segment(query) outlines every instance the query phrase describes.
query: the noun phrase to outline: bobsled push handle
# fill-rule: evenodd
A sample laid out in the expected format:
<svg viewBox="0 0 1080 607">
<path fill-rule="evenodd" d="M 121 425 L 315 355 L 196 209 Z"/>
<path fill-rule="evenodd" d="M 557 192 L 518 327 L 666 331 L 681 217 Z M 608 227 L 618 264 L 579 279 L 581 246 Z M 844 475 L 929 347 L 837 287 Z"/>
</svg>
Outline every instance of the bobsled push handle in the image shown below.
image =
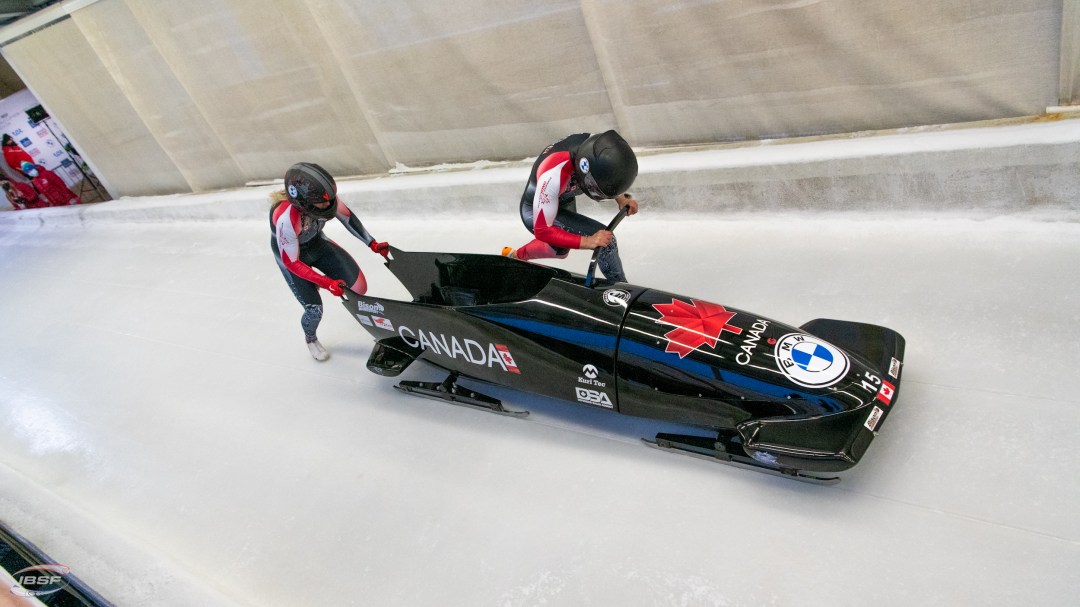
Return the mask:
<svg viewBox="0 0 1080 607">
<path fill-rule="evenodd" d="M 596 248 L 593 253 L 586 277 L 585 283 L 585 287 L 591 287 L 594 277 L 599 255 L 600 249 Z M 624 206 L 620 210 L 606 227 L 606 231 L 613 231 L 627 214 L 628 210 L 628 206 Z"/>
</svg>

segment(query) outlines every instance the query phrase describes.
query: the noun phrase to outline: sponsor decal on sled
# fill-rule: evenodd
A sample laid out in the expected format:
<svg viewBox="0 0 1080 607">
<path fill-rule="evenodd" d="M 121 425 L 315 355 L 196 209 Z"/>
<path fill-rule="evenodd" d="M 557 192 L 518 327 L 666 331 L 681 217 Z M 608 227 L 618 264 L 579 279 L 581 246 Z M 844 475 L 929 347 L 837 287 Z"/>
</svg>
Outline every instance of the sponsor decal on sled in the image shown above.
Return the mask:
<svg viewBox="0 0 1080 607">
<path fill-rule="evenodd" d="M 385 312 L 385 307 L 381 304 L 377 302 L 371 303 L 359 300 L 357 302 L 357 308 L 362 311 L 379 316 Z"/>
<path fill-rule="evenodd" d="M 883 380 L 882 385 L 878 393 L 876 398 L 887 405 L 891 403 L 892 398 L 895 392 L 895 387 L 890 382 Z"/>
<path fill-rule="evenodd" d="M 520 374 L 521 371 L 507 346 L 489 342 L 486 347 L 476 340 L 422 330 L 414 330 L 406 325 L 398 326 L 397 333 L 409 346 L 426 350 L 434 354 L 456 360 L 460 359 L 475 365 L 491 368 L 496 366 L 507 372 Z"/>
<path fill-rule="evenodd" d="M 587 404 L 613 409 L 613 404 L 608 395 L 604 392 L 585 388 L 577 387 L 575 389 L 577 401 Z"/>
<path fill-rule="evenodd" d="M 595 366 L 591 364 L 585 364 L 582 370 L 583 377 L 578 377 L 578 383 L 606 389 L 606 383 L 597 379 L 599 372 Z"/>
<path fill-rule="evenodd" d="M 607 305 L 617 307 L 624 307 L 628 306 L 631 296 L 628 291 L 620 289 L 609 289 L 604 291 L 603 296 L 603 300 Z"/>
<path fill-rule="evenodd" d="M 876 431 L 876 428 L 884 412 L 881 408 L 874 406 L 864 425 L 866 428 L 872 432 Z"/>
<path fill-rule="evenodd" d="M 774 354 L 779 370 L 792 382 L 801 386 L 815 388 L 826 387 L 835 383 L 843 377 L 849 368 L 849 361 L 845 353 L 829 343 L 810 335 L 799 333 L 789 333 L 778 340 L 774 348 Z"/>
<path fill-rule="evenodd" d="M 727 323 L 737 314 L 727 310 L 721 305 L 694 299 L 688 303 L 673 298 L 670 304 L 653 304 L 653 308 L 662 315 L 656 322 L 677 327 L 663 335 L 668 341 L 665 352 L 678 354 L 681 359 L 701 346 L 706 345 L 715 349 L 721 334 L 725 331 L 738 335 L 744 332 L 742 328 Z"/>
<path fill-rule="evenodd" d="M 372 319 L 376 327 L 393 332 L 395 330 L 392 322 L 388 319 L 384 317 L 372 315 Z"/>
<path fill-rule="evenodd" d="M 356 314 L 355 316 L 360 323 L 367 326 L 373 326 L 373 322 L 369 316 L 361 314 Z"/>
<path fill-rule="evenodd" d="M 891 360 L 888 372 L 890 376 L 894 378 L 894 379 L 898 378 L 898 374 L 901 366 L 901 361 L 900 361 L 894 357 Z"/>
</svg>

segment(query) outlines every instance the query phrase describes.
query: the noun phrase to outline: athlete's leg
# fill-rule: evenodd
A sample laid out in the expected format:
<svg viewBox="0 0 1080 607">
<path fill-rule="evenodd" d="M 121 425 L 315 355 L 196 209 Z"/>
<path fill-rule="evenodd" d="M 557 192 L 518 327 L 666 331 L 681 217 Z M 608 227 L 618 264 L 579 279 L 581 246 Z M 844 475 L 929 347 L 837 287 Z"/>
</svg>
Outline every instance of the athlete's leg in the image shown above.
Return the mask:
<svg viewBox="0 0 1080 607">
<path fill-rule="evenodd" d="M 569 254 L 569 249 L 557 249 L 546 243 L 537 239 L 535 239 L 518 248 L 514 255 L 518 259 L 525 260 L 551 258 L 564 258 Z"/>
<path fill-rule="evenodd" d="M 554 220 L 554 225 L 568 232 L 584 236 L 589 236 L 600 230 L 606 229 L 606 226 L 593 219 L 569 210 L 561 210 Z M 615 237 L 613 236 L 609 244 L 599 249 L 598 260 L 599 268 L 606 278 L 615 282 L 625 282 L 626 280 Z"/>
<path fill-rule="evenodd" d="M 313 283 L 297 276 L 291 272 L 283 265 L 276 239 L 272 236 L 271 245 L 278 267 L 291 291 L 304 309 L 301 319 L 301 325 L 307 342 L 311 343 L 317 341 L 316 332 L 322 318 L 323 312 L 322 302 L 318 287 Z"/>
</svg>

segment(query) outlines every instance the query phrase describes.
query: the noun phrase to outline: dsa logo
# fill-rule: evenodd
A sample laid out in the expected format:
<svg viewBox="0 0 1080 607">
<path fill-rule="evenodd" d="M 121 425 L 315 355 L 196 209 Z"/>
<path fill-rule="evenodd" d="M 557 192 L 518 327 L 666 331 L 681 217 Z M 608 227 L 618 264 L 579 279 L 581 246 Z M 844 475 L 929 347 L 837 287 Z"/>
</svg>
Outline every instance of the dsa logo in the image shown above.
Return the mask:
<svg viewBox="0 0 1080 607">
<path fill-rule="evenodd" d="M 23 597 L 33 597 L 44 596 L 58 592 L 66 587 L 64 576 L 70 573 L 70 567 L 56 564 L 47 564 L 28 567 L 15 572 L 11 575 L 17 583 L 11 589 L 12 594 Z"/>
<path fill-rule="evenodd" d="M 585 388 L 577 387 L 575 389 L 578 402 L 611 409 L 613 408 L 613 404 L 606 393 Z"/>
</svg>

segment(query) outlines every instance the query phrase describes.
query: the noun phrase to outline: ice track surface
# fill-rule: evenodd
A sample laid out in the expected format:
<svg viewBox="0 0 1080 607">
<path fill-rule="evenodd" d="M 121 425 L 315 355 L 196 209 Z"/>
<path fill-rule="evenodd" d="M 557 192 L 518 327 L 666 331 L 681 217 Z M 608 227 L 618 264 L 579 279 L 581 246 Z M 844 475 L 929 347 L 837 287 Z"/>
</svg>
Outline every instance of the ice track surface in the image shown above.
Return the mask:
<svg viewBox="0 0 1080 607">
<path fill-rule="evenodd" d="M 493 388 L 488 392 L 533 415 L 520 421 L 401 394 L 364 367 L 372 340 L 329 294 L 320 337 L 333 356 L 324 364 L 309 358 L 299 326 L 301 308 L 287 289 L 268 250 L 267 220 L 14 227 L 0 232 L 0 517 L 117 605 L 451 605 L 470 606 L 755 605 L 1075 605 L 1080 587 L 1080 458 L 1078 454 L 1080 338 L 1079 223 L 959 217 L 818 215 L 651 218 L 643 201 L 642 213 L 619 226 L 619 240 L 630 281 L 722 303 L 796 325 L 819 316 L 878 323 L 900 330 L 908 342 L 902 398 L 863 460 L 835 487 L 812 486 L 648 449 L 637 440 L 656 428 L 648 422 Z M 429 220 L 363 217 L 372 233 L 402 249 L 493 252 L 528 239 L 512 210 L 504 216 Z M 406 295 L 377 257 L 334 224 L 327 232 L 356 256 L 376 294 Z M 578 251 L 556 265 L 584 273 L 589 256 Z M 408 377 L 435 378 L 420 364 Z"/>
</svg>

